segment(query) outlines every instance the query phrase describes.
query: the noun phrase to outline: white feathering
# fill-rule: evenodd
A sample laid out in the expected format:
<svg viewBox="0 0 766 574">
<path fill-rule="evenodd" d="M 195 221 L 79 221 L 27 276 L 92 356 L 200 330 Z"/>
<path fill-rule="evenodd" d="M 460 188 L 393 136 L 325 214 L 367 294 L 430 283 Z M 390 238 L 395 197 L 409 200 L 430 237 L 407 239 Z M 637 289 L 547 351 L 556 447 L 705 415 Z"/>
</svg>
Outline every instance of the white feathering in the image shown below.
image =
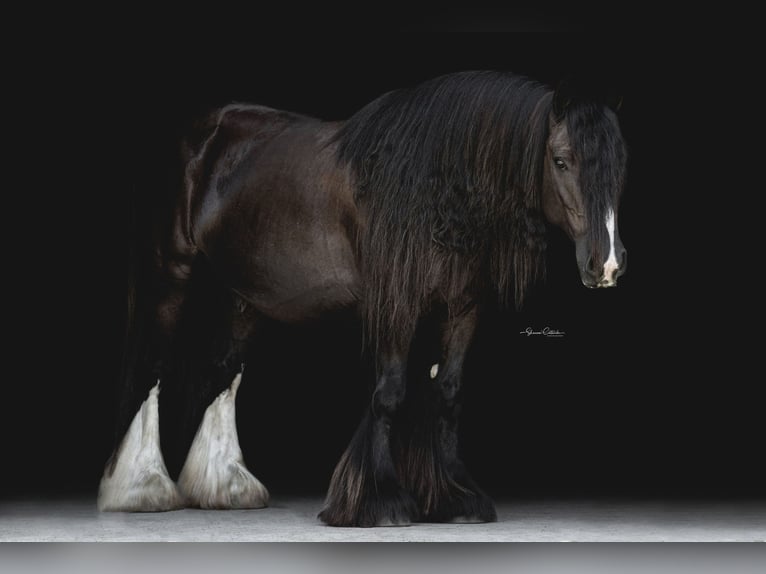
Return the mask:
<svg viewBox="0 0 766 574">
<path fill-rule="evenodd" d="M 159 429 L 159 381 L 150 391 L 148 396 L 135 416 L 115 455 L 117 459 L 110 473 L 106 471 L 100 482 L 98 498 L 98 508 L 102 511 L 125 511 L 142 512 L 165 511 L 183 508 L 184 502 L 176 486 L 170 478 L 161 453 Z"/>
<path fill-rule="evenodd" d="M 236 375 L 230 387 L 221 393 L 206 410 L 201 424 L 196 434 L 179 478 L 179 487 L 186 497 L 188 505 L 207 509 L 227 509 L 262 508 L 268 504 L 269 495 L 267 489 L 246 468 L 238 440 L 235 415 L 235 404 L 236 394 L 242 377 L 241 373 Z"/>
</svg>

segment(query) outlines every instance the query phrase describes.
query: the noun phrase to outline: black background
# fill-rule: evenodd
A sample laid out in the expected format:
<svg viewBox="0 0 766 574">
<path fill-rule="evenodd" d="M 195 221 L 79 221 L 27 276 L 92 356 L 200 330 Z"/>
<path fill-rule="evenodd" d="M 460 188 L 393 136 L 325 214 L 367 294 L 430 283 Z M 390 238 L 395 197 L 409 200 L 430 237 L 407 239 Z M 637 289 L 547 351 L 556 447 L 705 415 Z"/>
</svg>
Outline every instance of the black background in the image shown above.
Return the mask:
<svg viewBox="0 0 766 574">
<path fill-rule="evenodd" d="M 609 36 L 593 34 L 589 18 L 560 13 L 554 18 L 530 13 L 494 15 L 476 12 L 368 15 L 363 26 L 344 26 L 331 14 L 316 14 L 298 26 L 284 16 L 272 23 L 266 13 L 223 17 L 204 13 L 192 30 L 179 20 L 115 14 L 94 36 L 71 33 L 43 45 L 45 66 L 24 69 L 23 105 L 8 113 L 21 126 L 19 163 L 14 167 L 21 206 L 7 213 L 8 324 L 14 342 L 6 359 L 0 496 L 39 496 L 78 492 L 95 494 L 102 467 L 112 448 L 115 390 L 122 338 L 130 201 L 158 189 L 185 123 L 197 112 L 233 101 L 253 102 L 334 120 L 343 119 L 386 90 L 412 85 L 442 73 L 470 69 L 500 69 L 525 74 L 553 85 L 571 76 L 622 94 L 621 125 L 629 150 L 628 184 L 619 215 L 620 234 L 629 254 L 629 269 L 617 289 L 590 291 L 580 285 L 571 244 L 555 230 L 550 239 L 547 283 L 536 290 L 523 313 L 488 313 L 468 362 L 462 435 L 464 456 L 479 482 L 494 496 L 736 496 L 764 495 L 762 377 L 752 365 L 760 324 L 751 288 L 757 263 L 746 255 L 754 245 L 743 199 L 753 192 L 757 159 L 748 122 L 753 100 L 738 69 L 743 55 L 730 47 L 722 52 L 715 36 L 659 38 L 643 25 L 633 38 L 617 25 Z M 274 492 L 322 492 L 362 413 L 367 383 L 358 362 L 358 331 L 349 322 L 331 321 L 324 325 L 276 329 L 248 370 L 238 401 L 240 440 L 249 467 Z M 562 329 L 564 338 L 525 337 L 518 333 L 527 327 Z"/>
</svg>

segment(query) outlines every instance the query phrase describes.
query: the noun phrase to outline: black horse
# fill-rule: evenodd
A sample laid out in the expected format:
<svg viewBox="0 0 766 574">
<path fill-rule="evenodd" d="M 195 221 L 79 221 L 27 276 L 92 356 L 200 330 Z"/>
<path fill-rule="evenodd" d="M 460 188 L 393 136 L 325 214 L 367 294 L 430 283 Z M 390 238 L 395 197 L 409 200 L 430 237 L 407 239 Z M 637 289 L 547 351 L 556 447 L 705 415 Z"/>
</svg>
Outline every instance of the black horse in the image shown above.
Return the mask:
<svg viewBox="0 0 766 574">
<path fill-rule="evenodd" d="M 130 311 L 117 446 L 106 467 L 99 492 L 100 509 L 151 511 L 191 506 L 206 508 L 254 508 L 268 504 L 268 492 L 245 467 L 237 438 L 233 407 L 248 344 L 264 321 L 301 322 L 343 308 L 356 310 L 364 326 L 365 344 L 374 358 L 376 377 L 369 408 L 334 472 L 320 519 L 333 526 L 369 526 L 426 521 L 493 521 L 496 517 L 493 503 L 472 480 L 458 454 L 457 434 L 462 368 L 482 303 L 492 299 L 520 307 L 530 286 L 544 275 L 545 221 L 563 229 L 574 242 L 580 277 L 586 287 L 612 287 L 625 269 L 626 255 L 617 230 L 618 201 L 624 184 L 626 152 L 615 113 L 604 104 L 558 93 L 530 79 L 498 72 L 466 72 L 439 77 L 414 88 L 386 93 L 345 122 L 328 122 L 254 105 L 228 105 L 200 121 L 184 141 L 178 189 L 154 228 L 149 256 L 136 255 L 149 272 L 130 290 Z M 173 376 L 173 357 L 182 354 L 206 383 L 189 388 L 189 402 L 200 411 L 198 428 L 177 483 L 170 479 L 160 451 L 157 397 L 161 380 Z M 414 338 L 426 323 L 431 337 L 423 367 L 406 381 Z M 215 330 L 189 344 L 194 307 L 215 309 Z M 192 295 L 195 275 L 207 273 L 217 281 L 216 304 Z"/>
</svg>

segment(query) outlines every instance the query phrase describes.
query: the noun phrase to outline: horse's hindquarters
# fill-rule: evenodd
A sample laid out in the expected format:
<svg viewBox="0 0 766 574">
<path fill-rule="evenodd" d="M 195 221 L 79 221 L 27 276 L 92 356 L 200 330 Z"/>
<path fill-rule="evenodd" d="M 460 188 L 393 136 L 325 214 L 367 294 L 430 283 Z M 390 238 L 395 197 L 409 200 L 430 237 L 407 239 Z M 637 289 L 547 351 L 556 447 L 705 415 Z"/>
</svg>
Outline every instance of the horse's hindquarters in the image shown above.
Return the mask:
<svg viewBox="0 0 766 574">
<path fill-rule="evenodd" d="M 325 144 L 328 129 L 325 124 L 314 123 L 285 130 L 243 161 L 237 170 L 238 176 L 221 189 L 197 191 L 206 196 L 196 201 L 199 207 L 192 216 L 196 242 L 223 280 L 261 313 L 279 321 L 294 322 L 317 317 L 326 311 L 352 306 L 359 300 L 360 280 L 353 248 L 358 217 L 346 171 L 337 167 L 333 149 Z"/>
</svg>

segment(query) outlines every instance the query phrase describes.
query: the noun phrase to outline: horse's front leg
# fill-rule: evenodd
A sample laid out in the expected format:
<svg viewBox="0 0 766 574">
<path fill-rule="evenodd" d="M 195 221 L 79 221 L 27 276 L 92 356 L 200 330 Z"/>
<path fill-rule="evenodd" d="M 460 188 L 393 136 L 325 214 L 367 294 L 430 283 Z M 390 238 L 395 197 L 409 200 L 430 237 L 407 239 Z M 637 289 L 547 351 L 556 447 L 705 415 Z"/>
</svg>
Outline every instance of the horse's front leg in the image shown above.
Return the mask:
<svg viewBox="0 0 766 574">
<path fill-rule="evenodd" d="M 406 350 L 387 350 L 379 352 L 376 384 L 369 409 L 333 474 L 324 507 L 319 516 L 322 521 L 332 526 L 359 526 L 364 527 L 406 525 L 417 519 L 417 509 L 414 499 L 401 486 L 392 459 L 390 442 L 392 420 L 402 405 L 406 390 Z"/>
<path fill-rule="evenodd" d="M 412 438 L 412 445 L 408 454 L 410 473 L 407 481 L 412 491 L 417 493 L 423 521 L 434 522 L 488 522 L 496 520 L 496 512 L 492 501 L 473 480 L 460 457 L 458 446 L 458 425 L 461 406 L 461 392 L 464 362 L 475 332 L 477 321 L 477 308 L 472 307 L 450 318 L 445 324 L 442 336 L 442 361 L 430 368 L 431 392 L 426 395 L 433 401 L 431 412 L 436 416 L 425 417 L 421 426 Z"/>
</svg>

